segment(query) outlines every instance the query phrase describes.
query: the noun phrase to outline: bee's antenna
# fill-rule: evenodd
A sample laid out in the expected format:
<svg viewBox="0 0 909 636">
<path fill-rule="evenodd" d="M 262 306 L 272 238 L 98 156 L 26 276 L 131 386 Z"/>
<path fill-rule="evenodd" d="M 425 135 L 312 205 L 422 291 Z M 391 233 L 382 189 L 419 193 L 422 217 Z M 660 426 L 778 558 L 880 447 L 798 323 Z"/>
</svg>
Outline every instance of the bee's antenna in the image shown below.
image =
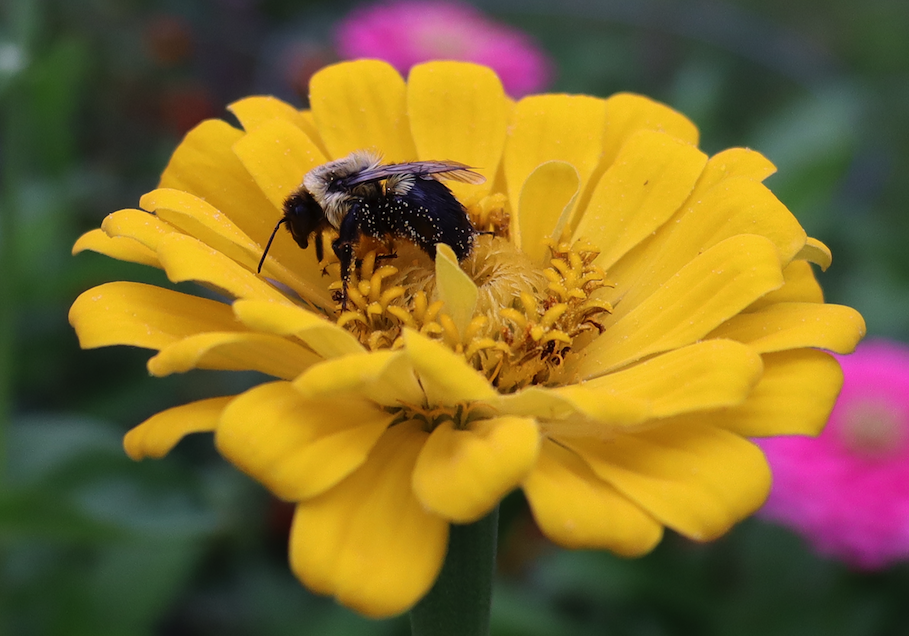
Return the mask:
<svg viewBox="0 0 909 636">
<path fill-rule="evenodd" d="M 261 273 L 261 270 L 268 252 L 280 226 L 286 222 L 286 217 L 282 217 L 276 224 L 272 233 L 263 252 L 262 256 L 259 262 L 257 269 L 257 274 Z"/>
</svg>

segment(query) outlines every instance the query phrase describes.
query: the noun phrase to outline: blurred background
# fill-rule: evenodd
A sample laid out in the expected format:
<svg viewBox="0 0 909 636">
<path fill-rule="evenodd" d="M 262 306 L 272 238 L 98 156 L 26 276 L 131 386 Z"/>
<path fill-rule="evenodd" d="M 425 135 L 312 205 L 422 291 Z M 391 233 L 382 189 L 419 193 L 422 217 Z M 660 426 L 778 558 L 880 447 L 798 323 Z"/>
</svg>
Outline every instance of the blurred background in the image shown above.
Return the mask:
<svg viewBox="0 0 909 636">
<path fill-rule="evenodd" d="M 340 57 L 334 33 L 355 3 L 293 0 L 0 0 L 0 162 L 0 633 L 14 635 L 166 636 L 324 634 L 404 635 L 410 632 L 407 617 L 372 622 L 303 589 L 290 573 L 285 552 L 290 510 L 216 456 L 209 435 L 188 438 L 166 460 L 132 463 L 121 450 L 122 433 L 154 413 L 191 400 L 239 391 L 254 380 L 241 374 L 201 372 L 152 380 L 144 367 L 150 352 L 122 347 L 81 352 L 65 315 L 77 294 L 98 283 L 125 278 L 168 286 L 162 272 L 88 253 L 71 257 L 72 242 L 114 210 L 133 206 L 152 188 L 183 133 L 205 118 L 228 116 L 223 106 L 245 95 L 269 92 L 304 107 L 308 75 Z M 695 1 L 492 0 L 473 3 L 492 19 L 527 33 L 552 64 L 541 90 L 607 95 L 619 91 L 643 92 L 684 112 L 699 126 L 707 153 L 742 144 L 760 150 L 780 168 L 767 183 L 809 231 L 833 249 L 834 266 L 820 277 L 828 300 L 860 309 L 873 335 L 909 342 L 909 4 L 901 0 L 715 0 Z M 632 562 L 603 553 L 558 550 L 539 535 L 519 494 L 503 502 L 499 569 L 493 607 L 494 635 L 628 634 L 909 635 L 909 566 L 899 565 L 863 573 L 813 553 L 799 536 L 759 519 L 747 520 L 722 540 L 700 546 L 670 533 L 652 554 Z"/>
</svg>

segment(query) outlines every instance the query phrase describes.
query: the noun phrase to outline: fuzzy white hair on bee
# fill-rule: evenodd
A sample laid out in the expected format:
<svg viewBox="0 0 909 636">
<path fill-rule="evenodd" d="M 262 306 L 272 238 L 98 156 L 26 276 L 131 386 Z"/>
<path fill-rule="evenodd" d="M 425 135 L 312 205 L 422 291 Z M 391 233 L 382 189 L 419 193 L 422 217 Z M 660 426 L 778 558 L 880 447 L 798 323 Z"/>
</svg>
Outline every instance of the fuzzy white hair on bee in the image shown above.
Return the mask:
<svg viewBox="0 0 909 636">
<path fill-rule="evenodd" d="M 345 157 L 319 166 L 309 171 L 303 178 L 302 187 L 306 189 L 321 206 L 330 224 L 338 229 L 351 198 L 357 196 L 369 196 L 377 194 L 378 183 L 363 184 L 356 188 L 344 187 L 345 178 L 373 171 L 381 165 L 381 155 L 369 150 L 361 150 L 353 152 Z"/>
<path fill-rule="evenodd" d="M 384 240 L 398 238 L 409 240 L 434 259 L 436 243 L 450 246 L 460 261 L 471 253 L 476 233 L 464 207 L 441 181 L 452 180 L 470 184 L 482 184 L 486 179 L 465 164 L 456 161 L 440 160 L 382 164 L 380 154 L 367 150 L 362 150 L 310 170 L 303 178 L 302 183 L 284 202 L 284 215 L 275 227 L 259 264 L 260 271 L 278 228 L 284 223 L 300 247 L 307 248 L 309 237 L 316 233 L 316 256 L 321 263 L 323 255 L 321 234 L 331 226 L 338 234 L 331 247 L 340 261 L 342 283 L 341 306 L 346 310 L 347 286 L 355 262 L 354 250 L 362 235 Z M 394 253 L 382 256 L 392 259 Z"/>
</svg>

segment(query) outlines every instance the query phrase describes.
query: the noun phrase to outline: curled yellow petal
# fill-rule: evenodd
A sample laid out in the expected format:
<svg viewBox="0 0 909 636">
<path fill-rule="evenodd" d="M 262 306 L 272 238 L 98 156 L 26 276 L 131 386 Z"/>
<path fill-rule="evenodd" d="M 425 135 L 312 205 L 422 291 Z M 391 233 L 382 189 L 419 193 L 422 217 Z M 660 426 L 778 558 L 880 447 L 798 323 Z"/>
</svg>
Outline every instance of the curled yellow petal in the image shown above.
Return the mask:
<svg viewBox="0 0 909 636">
<path fill-rule="evenodd" d="M 697 189 L 704 192 L 724 179 L 735 177 L 745 177 L 757 181 L 762 181 L 776 172 L 776 166 L 760 153 L 747 148 L 732 148 L 720 152 L 710 158 L 699 180 Z"/>
<path fill-rule="evenodd" d="M 746 402 L 738 406 L 709 413 L 698 414 L 697 420 L 702 423 L 724 428 L 743 436 L 756 437 L 783 435 L 818 435 L 826 423 L 843 383 L 842 369 L 836 359 L 830 355 L 813 349 L 799 349 L 762 355 L 765 369 L 760 382 Z"/>
<path fill-rule="evenodd" d="M 93 251 L 119 260 L 147 265 L 160 268 L 161 266 L 155 253 L 139 242 L 131 238 L 125 237 L 111 237 L 99 228 L 88 232 L 79 237 L 73 246 L 72 253 L 77 254 L 83 251 Z"/>
<path fill-rule="evenodd" d="M 321 360 L 319 356 L 305 348 L 286 339 L 268 334 L 225 332 L 211 332 L 188 337 L 163 347 L 159 353 L 148 361 L 148 369 L 151 374 L 159 377 L 188 371 L 195 368 L 225 370 L 254 370 L 277 378 L 291 379 Z"/>
<path fill-rule="evenodd" d="M 429 404 L 455 404 L 461 402 L 472 402 L 495 398 L 497 394 L 485 377 L 467 364 L 463 357 L 456 354 L 445 346 L 426 337 L 412 330 L 405 330 L 404 335 L 405 351 L 419 377 L 420 382 Z"/>
<path fill-rule="evenodd" d="M 471 278 L 462 270 L 452 249 L 447 245 L 441 243 L 437 244 L 437 255 L 435 260 L 436 282 L 440 299 L 445 303 L 444 310 L 452 319 L 461 337 L 464 338 L 468 325 L 474 316 L 478 295 L 478 288 Z"/>
<path fill-rule="evenodd" d="M 601 480 L 575 453 L 546 439 L 541 448 L 538 460 L 522 485 L 535 520 L 543 533 L 551 540 L 565 547 L 576 549 L 607 549 L 624 556 L 638 556 L 651 550 L 662 539 L 662 525 L 610 485 Z"/>
<path fill-rule="evenodd" d="M 136 209 L 123 209 L 108 215 L 102 222 L 101 229 L 111 237 L 128 237 L 134 239 L 152 251 L 156 251 L 160 240 L 165 236 L 173 232 L 180 232 L 177 228 L 156 216 L 145 211 Z"/>
<path fill-rule="evenodd" d="M 660 426 L 631 435 L 620 435 L 606 442 L 595 440 L 566 440 L 566 445 L 579 454 L 597 475 L 662 523 L 695 540 L 704 541 L 715 538 L 761 506 L 769 491 L 771 475 L 763 455 L 755 445 L 733 433 L 713 427 L 692 424 L 685 426 Z"/>
<path fill-rule="evenodd" d="M 816 347 L 844 354 L 852 352 L 866 332 L 864 318 L 855 310 L 847 306 L 805 302 L 799 303 L 777 303 L 753 312 L 738 314 L 709 334 L 707 338 L 727 338 L 746 343 L 758 353 L 762 353 L 807 347 Z"/>
<path fill-rule="evenodd" d="M 230 215 L 230 220 L 253 240 L 264 245 L 276 221 L 274 209 L 246 169 L 233 152 L 233 145 L 245 134 L 221 120 L 206 120 L 189 132 L 174 152 L 162 175 L 159 187 L 185 191 L 207 202 L 214 208 Z"/>
<path fill-rule="evenodd" d="M 354 395 L 363 395 L 379 404 L 396 407 L 402 404 L 422 404 L 425 398 L 410 361 L 403 351 L 384 351 L 350 355 L 324 361 L 312 367 L 295 380 L 295 387 L 304 395 L 309 397 L 342 399 Z"/>
<path fill-rule="evenodd" d="M 783 269 L 784 281 L 783 286 L 763 296 L 750 305 L 745 311 L 754 312 L 775 304 L 793 302 L 824 303 L 823 292 L 815 276 L 810 263 L 803 260 L 793 260 Z"/>
<path fill-rule="evenodd" d="M 506 143 L 503 161 L 504 173 L 512 209 L 519 209 L 521 191 L 527 178 L 542 163 L 553 160 L 563 161 L 575 167 L 580 178 L 580 190 L 584 189 L 601 158 L 604 134 L 607 128 L 606 105 L 604 100 L 582 95 L 538 95 L 524 98 L 517 103 L 513 114 L 509 137 Z"/>
<path fill-rule="evenodd" d="M 814 263 L 821 267 L 822 270 L 826 270 L 832 263 L 832 254 L 828 247 L 818 240 L 810 237 L 809 236 L 804 246 L 795 257 L 796 258 Z"/>
<path fill-rule="evenodd" d="M 269 300 L 236 300 L 231 307 L 240 321 L 251 329 L 284 336 L 296 336 L 310 348 L 324 358 L 332 358 L 364 352 L 363 347 L 352 334 L 321 316 L 296 305 L 274 303 Z"/>
<path fill-rule="evenodd" d="M 580 176 L 574 166 L 564 161 L 547 161 L 535 168 L 526 179 L 521 189 L 517 216 L 512 219 L 513 242 L 536 263 L 544 263 L 550 256 L 545 240 L 559 240 L 566 225 L 576 197 L 580 190 Z"/>
<path fill-rule="evenodd" d="M 406 611 L 425 595 L 435 580 L 441 568 L 447 546 L 448 522 L 427 511 L 411 491 L 411 476 L 417 456 L 427 436 L 414 423 L 406 422 L 390 428 L 376 445 L 365 464 L 341 483 L 324 494 L 298 505 L 291 530 L 290 547 L 291 566 L 302 582 L 315 592 L 333 596 L 344 605 L 373 618 L 387 617 Z"/>
<path fill-rule="evenodd" d="M 254 267 L 258 261 L 258 247 L 248 236 L 221 213 L 207 202 L 186 192 L 170 189 L 158 189 L 144 195 L 140 201 L 141 208 L 155 213 L 156 217 L 186 233 L 191 235 L 224 254 L 250 268 Z M 165 235 L 159 235 L 158 245 Z"/>
<path fill-rule="evenodd" d="M 304 398 L 289 382 L 274 382 L 256 387 L 239 396 L 224 410 L 215 437 L 218 450 L 239 468 L 261 482 L 279 497 L 291 501 L 298 501 L 321 494 L 338 483 L 363 464 L 372 449 L 394 417 L 364 399 L 351 399 L 343 401 Z"/>
<path fill-rule="evenodd" d="M 210 285 L 233 298 L 258 298 L 282 302 L 290 302 L 283 294 L 250 271 L 218 251 L 187 235 L 172 234 L 164 238 L 159 245 L 158 255 L 170 280 L 174 282 L 193 281 Z"/>
<path fill-rule="evenodd" d="M 164 456 L 185 436 L 190 433 L 215 431 L 221 413 L 234 397 L 234 395 L 197 401 L 165 410 L 151 417 L 132 429 L 125 435 L 123 443 L 125 451 L 130 458 L 137 461 L 147 457 L 160 458 Z"/>
<path fill-rule="evenodd" d="M 161 349 L 180 339 L 201 333 L 216 331 L 242 330 L 226 304 L 149 285 L 129 282 L 112 282 L 90 289 L 79 296 L 70 309 L 69 320 L 78 335 L 81 348 L 93 348 L 114 345 L 129 345 L 152 349 Z"/>
<path fill-rule="evenodd" d="M 426 508 L 455 523 L 468 523 L 478 520 L 494 508 L 503 496 L 518 486 L 536 461 L 540 438 L 536 424 L 532 418 L 500 417 L 474 421 L 465 429 L 455 429 L 452 422 L 444 422 L 435 428 L 421 450 L 413 472 L 413 488 L 416 495 Z"/>
</svg>

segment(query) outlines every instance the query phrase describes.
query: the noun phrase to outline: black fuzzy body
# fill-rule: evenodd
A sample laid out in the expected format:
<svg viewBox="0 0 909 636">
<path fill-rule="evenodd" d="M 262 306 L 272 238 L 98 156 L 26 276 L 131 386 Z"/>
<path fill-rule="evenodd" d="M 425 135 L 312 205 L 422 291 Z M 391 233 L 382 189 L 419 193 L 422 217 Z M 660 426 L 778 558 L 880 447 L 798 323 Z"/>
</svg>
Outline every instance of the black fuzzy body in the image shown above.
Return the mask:
<svg viewBox="0 0 909 636">
<path fill-rule="evenodd" d="M 341 307 L 346 309 L 347 289 L 355 261 L 355 249 L 362 235 L 380 239 L 390 246 L 394 239 L 405 239 L 414 243 L 431 258 L 435 258 L 436 244 L 449 245 L 460 262 L 470 254 L 477 233 L 465 209 L 440 179 L 447 179 L 472 184 L 482 184 L 486 179 L 466 165 L 455 161 L 437 160 L 382 164 L 379 156 L 370 151 L 354 151 L 348 156 L 316 167 L 306 174 L 300 187 L 290 194 L 284 202 L 282 218 L 278 222 L 263 252 L 257 272 L 261 270 L 274 237 L 281 225 L 285 225 L 298 245 L 305 250 L 312 235 L 316 236 L 316 257 L 322 262 L 322 233 L 330 228 L 337 229 L 338 236 L 331 245 L 340 262 L 342 283 Z M 387 253 L 383 258 L 395 256 Z"/>
<path fill-rule="evenodd" d="M 342 278 L 346 286 L 352 268 L 354 251 L 362 234 L 381 240 L 388 238 L 401 238 L 411 241 L 431 257 L 435 258 L 436 245 L 442 243 L 450 246 L 460 262 L 470 254 L 477 232 L 471 223 L 465 209 L 445 185 L 432 178 L 426 179 L 416 178 L 406 193 L 379 191 L 376 196 L 353 198 L 338 230 L 339 236 L 331 245 L 341 264 Z"/>
<path fill-rule="evenodd" d="M 425 253 L 434 258 L 436 244 L 442 243 L 451 247 L 459 261 L 467 257 L 471 251 L 476 231 L 473 227 L 465 210 L 445 185 L 433 179 L 417 179 L 405 194 L 383 193 L 375 198 L 361 198 L 353 202 L 339 229 L 338 244 L 357 243 L 360 233 L 378 239 L 389 237 L 407 239 L 422 249 Z"/>
</svg>

